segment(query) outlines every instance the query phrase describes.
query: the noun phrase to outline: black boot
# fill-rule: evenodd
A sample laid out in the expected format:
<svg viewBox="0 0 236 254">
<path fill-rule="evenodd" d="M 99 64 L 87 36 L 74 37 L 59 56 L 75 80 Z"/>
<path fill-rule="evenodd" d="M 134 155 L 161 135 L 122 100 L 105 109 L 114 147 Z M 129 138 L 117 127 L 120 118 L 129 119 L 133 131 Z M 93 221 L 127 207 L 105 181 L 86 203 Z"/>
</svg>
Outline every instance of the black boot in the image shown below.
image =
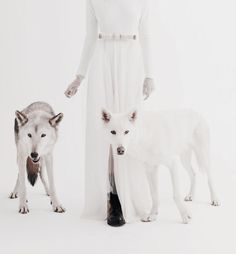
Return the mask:
<svg viewBox="0 0 236 254">
<path fill-rule="evenodd" d="M 114 194 L 110 193 L 109 207 L 108 210 L 107 224 L 114 227 L 118 227 L 124 225 L 125 223 L 124 217 L 123 216 L 121 207 L 119 199 L 117 194 Z"/>
</svg>

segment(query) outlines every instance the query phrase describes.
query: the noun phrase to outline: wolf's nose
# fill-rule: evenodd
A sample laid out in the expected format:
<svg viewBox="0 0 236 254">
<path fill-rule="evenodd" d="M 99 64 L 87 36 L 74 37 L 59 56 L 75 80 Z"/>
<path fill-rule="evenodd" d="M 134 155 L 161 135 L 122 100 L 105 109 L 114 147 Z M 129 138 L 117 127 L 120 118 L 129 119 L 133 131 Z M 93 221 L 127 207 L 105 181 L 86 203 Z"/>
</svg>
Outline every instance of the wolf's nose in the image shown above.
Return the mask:
<svg viewBox="0 0 236 254">
<path fill-rule="evenodd" d="M 125 149 L 122 145 L 121 147 L 118 147 L 117 150 L 118 155 L 123 155 L 125 153 Z"/>
<path fill-rule="evenodd" d="M 33 159 L 37 159 L 38 155 L 38 153 L 37 152 L 33 152 L 32 151 L 31 156 Z"/>
</svg>

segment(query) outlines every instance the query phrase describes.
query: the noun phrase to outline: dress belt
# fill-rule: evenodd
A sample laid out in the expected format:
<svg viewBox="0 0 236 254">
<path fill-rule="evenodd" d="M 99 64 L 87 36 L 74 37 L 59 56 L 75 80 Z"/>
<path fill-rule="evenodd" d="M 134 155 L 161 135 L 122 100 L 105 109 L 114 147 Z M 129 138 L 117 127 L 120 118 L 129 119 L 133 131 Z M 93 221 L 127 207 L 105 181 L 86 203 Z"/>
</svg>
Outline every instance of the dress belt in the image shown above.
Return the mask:
<svg viewBox="0 0 236 254">
<path fill-rule="evenodd" d="M 101 32 L 98 36 L 99 39 L 110 40 L 135 40 L 137 39 L 137 35 L 132 35 L 116 34 L 101 34 Z"/>
</svg>

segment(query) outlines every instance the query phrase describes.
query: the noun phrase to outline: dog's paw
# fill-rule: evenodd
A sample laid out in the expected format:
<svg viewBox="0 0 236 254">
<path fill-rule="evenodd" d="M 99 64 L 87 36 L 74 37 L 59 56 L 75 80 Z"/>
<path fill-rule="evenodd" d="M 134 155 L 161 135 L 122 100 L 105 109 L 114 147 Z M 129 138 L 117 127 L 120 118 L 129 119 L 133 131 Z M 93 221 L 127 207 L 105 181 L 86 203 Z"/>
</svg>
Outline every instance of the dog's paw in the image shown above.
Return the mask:
<svg viewBox="0 0 236 254">
<path fill-rule="evenodd" d="M 191 196 L 190 194 L 186 196 L 184 200 L 188 202 L 190 201 L 194 201 L 193 200 L 192 194 Z"/>
<path fill-rule="evenodd" d="M 17 193 L 12 192 L 9 196 L 10 199 L 14 199 L 18 198 L 18 197 Z"/>
<path fill-rule="evenodd" d="M 220 204 L 219 200 L 215 199 L 213 201 L 212 199 L 211 205 L 214 206 L 220 206 Z"/>
<path fill-rule="evenodd" d="M 23 204 L 25 205 L 20 205 L 19 212 L 19 213 L 24 214 L 30 213 L 29 212 L 29 210 L 27 204 Z"/>
<path fill-rule="evenodd" d="M 141 221 L 144 222 L 151 222 L 156 220 L 157 218 L 157 214 L 148 214 L 150 215 L 145 215 L 141 217 Z"/>
<path fill-rule="evenodd" d="M 53 204 L 53 211 L 57 213 L 63 213 L 67 210 L 60 205 L 58 205 L 54 206 Z"/>
<path fill-rule="evenodd" d="M 191 218 L 192 218 L 190 214 L 186 211 L 187 212 L 185 212 L 181 214 L 182 220 L 184 224 L 188 224 L 191 220 Z"/>
</svg>

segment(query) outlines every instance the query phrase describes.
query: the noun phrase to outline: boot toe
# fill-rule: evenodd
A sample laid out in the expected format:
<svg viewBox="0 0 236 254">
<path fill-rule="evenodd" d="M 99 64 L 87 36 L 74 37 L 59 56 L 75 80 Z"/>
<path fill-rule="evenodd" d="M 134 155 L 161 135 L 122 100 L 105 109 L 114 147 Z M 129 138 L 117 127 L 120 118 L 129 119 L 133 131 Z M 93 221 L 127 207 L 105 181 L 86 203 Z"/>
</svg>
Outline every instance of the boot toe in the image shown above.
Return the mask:
<svg viewBox="0 0 236 254">
<path fill-rule="evenodd" d="M 108 225 L 115 227 L 119 227 L 124 225 L 125 223 L 125 221 L 122 215 L 111 215 L 107 220 Z"/>
</svg>

